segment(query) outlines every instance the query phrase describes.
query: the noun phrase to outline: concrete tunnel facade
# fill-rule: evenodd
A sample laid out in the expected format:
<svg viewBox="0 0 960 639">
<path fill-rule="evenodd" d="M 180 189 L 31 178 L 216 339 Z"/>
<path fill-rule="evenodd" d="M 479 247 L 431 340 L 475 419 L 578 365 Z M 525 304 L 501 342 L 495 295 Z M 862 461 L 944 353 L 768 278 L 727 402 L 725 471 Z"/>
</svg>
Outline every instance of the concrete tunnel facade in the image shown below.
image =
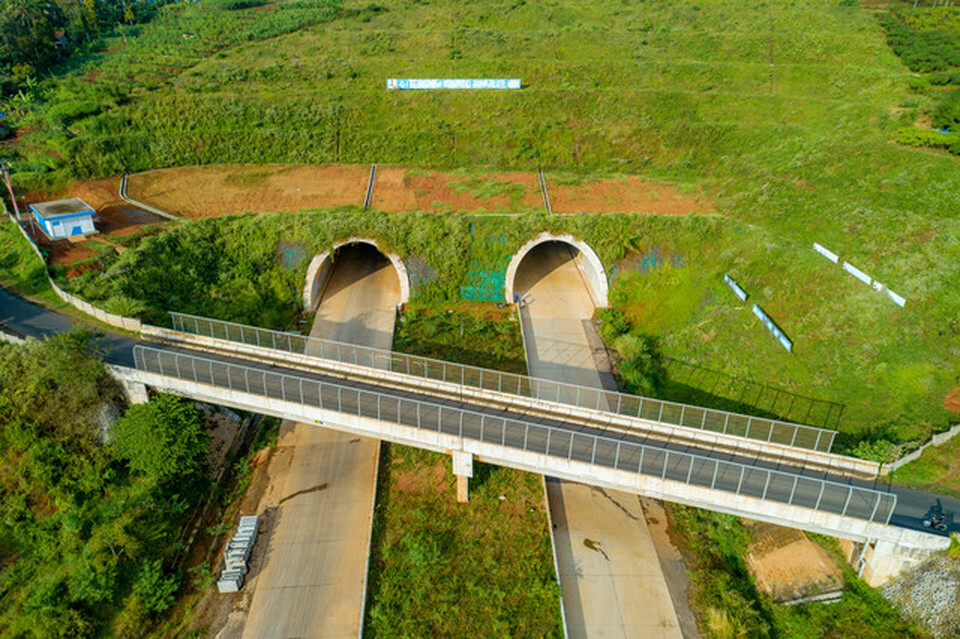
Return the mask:
<svg viewBox="0 0 960 639">
<path fill-rule="evenodd" d="M 529 252 L 539 245 L 550 242 L 559 242 L 567 244 L 577 250 L 575 260 L 577 268 L 583 278 L 595 306 L 600 307 L 605 307 L 609 305 L 608 299 L 609 287 L 607 277 L 602 263 L 599 257 L 591 247 L 581 240 L 566 234 L 560 235 L 543 232 L 538 235 L 520 247 L 509 262 L 505 278 L 505 300 L 512 304 L 514 294 L 523 292 L 515 290 L 515 281 L 520 265 Z"/>
<path fill-rule="evenodd" d="M 504 299 L 512 304 L 515 291 L 515 281 L 520 265 L 529 252 L 542 243 L 559 242 L 567 244 L 577 251 L 575 259 L 576 265 L 583 278 L 594 304 L 598 307 L 605 307 L 609 305 L 608 299 L 609 285 L 604 267 L 597 253 L 586 243 L 569 234 L 555 234 L 543 232 L 523 244 L 510 259 L 505 273 Z M 374 247 L 391 262 L 399 278 L 402 304 L 409 301 L 411 289 L 409 273 L 403 260 L 398 254 L 384 250 L 376 240 L 370 238 L 353 237 L 334 243 L 331 249 L 315 256 L 308 266 L 303 294 L 303 308 L 311 311 L 317 307 L 333 271 L 334 255 L 339 248 L 353 244 L 366 244 Z"/>
<path fill-rule="evenodd" d="M 338 249 L 345 246 L 356 244 L 364 244 L 372 246 L 389 260 L 397 273 L 400 285 L 400 303 L 404 304 L 408 301 L 410 294 L 410 281 L 408 272 L 402 259 L 396 253 L 384 250 L 375 240 L 367 238 L 353 237 L 345 240 L 335 242 L 330 250 L 315 256 L 308 266 L 305 286 L 303 292 L 303 306 L 305 310 L 315 310 L 330 280 L 334 264 L 334 257 Z"/>
</svg>

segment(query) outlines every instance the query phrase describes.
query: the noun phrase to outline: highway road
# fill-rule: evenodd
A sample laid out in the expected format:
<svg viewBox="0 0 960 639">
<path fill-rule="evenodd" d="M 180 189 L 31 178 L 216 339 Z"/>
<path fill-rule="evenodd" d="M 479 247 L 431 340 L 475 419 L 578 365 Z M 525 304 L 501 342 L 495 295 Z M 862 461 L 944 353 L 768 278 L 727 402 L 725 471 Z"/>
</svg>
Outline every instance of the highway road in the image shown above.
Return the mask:
<svg viewBox="0 0 960 639">
<path fill-rule="evenodd" d="M 590 453 L 576 437 L 576 433 L 605 435 L 621 442 L 620 467 L 639 461 L 639 445 L 646 444 L 654 451 L 643 458 L 643 471 L 660 474 L 663 470 L 663 451 L 695 453 L 710 461 L 739 463 L 758 469 L 779 470 L 790 476 L 826 479 L 840 485 L 873 488 L 897 495 L 897 503 L 890 524 L 923 531 L 922 517 L 934 503 L 940 500 L 946 512 L 960 514 L 960 500 L 891 485 L 885 482 L 851 479 L 750 458 L 647 439 L 642 436 L 607 432 L 595 428 L 581 427 L 541 418 L 533 420 L 544 431 L 531 430 L 530 446 L 545 447 L 546 428 L 566 429 L 568 435 L 550 439 L 550 451 L 557 454 L 568 449 L 572 438 L 575 456 L 590 458 Z M 337 387 L 390 395 L 398 402 L 422 401 L 436 405 L 467 409 L 483 415 L 515 418 L 520 423 L 532 418 L 471 404 L 462 404 L 408 391 L 398 391 L 334 377 L 219 355 L 212 355 L 182 348 L 151 344 L 122 336 L 108 334 L 99 341 L 106 362 L 133 367 L 133 347 L 138 344 L 161 350 L 171 364 L 174 355 L 199 356 L 219 363 L 215 371 L 215 382 L 227 384 L 227 366 L 238 372 L 245 368 L 259 372 L 272 380 L 264 390 L 276 397 L 281 397 L 285 389 L 294 392 L 297 378 L 322 383 L 327 401 L 336 401 Z M 0 328 L 21 336 L 42 337 L 67 330 L 73 324 L 71 320 L 0 290 Z M 522 446 L 524 433 L 511 426 L 506 441 Z M 423 426 L 437 429 L 434 413 L 423 413 Z M 408 407 L 399 415 L 405 421 L 416 421 L 415 409 Z M 304 401 L 318 405 L 317 391 L 308 387 Z M 597 463 L 613 463 L 602 447 L 598 451 Z M 351 409 L 351 394 L 343 392 L 344 409 Z M 466 423 L 466 431 L 479 436 L 479 426 Z M 283 387 L 272 378 L 282 374 L 288 375 Z M 251 375 L 251 386 L 258 389 L 260 375 Z M 444 431 L 456 432 L 455 424 L 444 422 Z M 669 470 L 685 477 L 688 467 Z M 960 531 L 956 522 L 951 522 L 951 531 Z M 501 436 L 487 431 L 485 439 Z M 778 496 L 772 489 L 767 496 L 774 499 Z M 184 370 L 184 377 L 192 378 L 192 373 Z M 174 369 L 169 365 L 164 371 L 169 374 Z M 235 372 L 232 379 L 235 384 L 239 381 Z M 719 487 L 731 485 L 717 482 Z M 198 369 L 198 376 L 207 374 Z M 703 476 L 696 472 L 693 477 Z"/>
<path fill-rule="evenodd" d="M 547 495 L 554 528 L 553 533 L 569 637 L 642 637 L 681 638 L 680 623 L 637 495 L 548 478 Z M 529 375 L 586 386 L 617 390 L 605 353 L 591 321 L 595 306 L 573 260 L 573 252 L 568 244 L 548 243 L 537 246 L 526 255 L 517 272 L 516 286 L 523 298 L 523 325 Z"/>
<path fill-rule="evenodd" d="M 270 534 L 264 567 L 248 587 L 255 589 L 242 635 L 244 639 L 302 638 L 357 638 L 361 629 L 380 444 L 378 440 L 358 437 L 313 425 L 284 422 L 278 447 L 291 449 L 290 463 L 276 479 L 282 486 L 276 526 Z M 315 337 L 387 349 L 391 349 L 396 307 L 400 299 L 399 278 L 390 262 L 369 245 L 344 246 L 337 254 L 331 278 L 319 305 L 310 334 Z"/>
</svg>

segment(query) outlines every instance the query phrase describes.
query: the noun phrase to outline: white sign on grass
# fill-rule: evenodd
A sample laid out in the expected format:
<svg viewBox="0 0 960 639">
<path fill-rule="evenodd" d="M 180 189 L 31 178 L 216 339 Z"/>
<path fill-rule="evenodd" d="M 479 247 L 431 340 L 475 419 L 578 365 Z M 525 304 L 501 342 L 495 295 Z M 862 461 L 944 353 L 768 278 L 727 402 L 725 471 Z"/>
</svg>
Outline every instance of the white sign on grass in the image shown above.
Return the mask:
<svg viewBox="0 0 960 639">
<path fill-rule="evenodd" d="M 872 282 L 872 278 L 868 275 L 855 267 L 848 262 L 844 262 L 843 269 L 851 274 L 855 277 L 863 282 L 869 286 Z"/>
<path fill-rule="evenodd" d="M 813 245 L 813 249 L 834 263 L 838 263 L 839 256 L 821 245 L 815 242 Z"/>
<path fill-rule="evenodd" d="M 473 90 L 478 89 L 521 89 L 521 80 L 517 78 L 507 78 L 505 79 L 387 79 L 387 89 L 410 90 L 428 90 L 461 89 Z"/>
</svg>

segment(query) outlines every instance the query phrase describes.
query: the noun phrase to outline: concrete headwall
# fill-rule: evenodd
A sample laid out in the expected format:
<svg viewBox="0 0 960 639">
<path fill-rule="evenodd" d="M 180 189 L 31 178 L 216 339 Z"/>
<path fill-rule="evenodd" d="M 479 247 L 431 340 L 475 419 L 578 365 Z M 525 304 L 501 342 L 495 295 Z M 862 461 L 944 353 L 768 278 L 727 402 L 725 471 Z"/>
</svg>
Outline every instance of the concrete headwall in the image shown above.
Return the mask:
<svg viewBox="0 0 960 639">
<path fill-rule="evenodd" d="M 571 235 L 557 235 L 544 232 L 522 245 L 509 262 L 505 278 L 505 300 L 512 304 L 514 293 L 521 293 L 515 290 L 515 280 L 520 265 L 525 256 L 535 247 L 546 242 L 563 242 L 577 249 L 578 253 L 575 259 L 576 265 L 587 286 L 594 304 L 598 307 L 608 307 L 608 295 L 609 287 L 607 277 L 602 262 L 594 250 L 587 244 Z"/>
</svg>

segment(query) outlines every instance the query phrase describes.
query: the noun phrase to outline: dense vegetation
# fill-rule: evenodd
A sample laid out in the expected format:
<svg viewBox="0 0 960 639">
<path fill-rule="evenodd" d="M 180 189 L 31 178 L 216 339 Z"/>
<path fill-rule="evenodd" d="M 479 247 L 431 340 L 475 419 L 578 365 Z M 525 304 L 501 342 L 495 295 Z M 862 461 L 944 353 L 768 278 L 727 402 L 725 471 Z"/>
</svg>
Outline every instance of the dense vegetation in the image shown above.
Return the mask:
<svg viewBox="0 0 960 639">
<path fill-rule="evenodd" d="M 12 83 L 24 82 L 46 72 L 58 62 L 65 60 L 76 47 L 90 44 L 105 33 L 118 28 L 152 17 L 159 5 L 145 0 L 130 0 L 122 2 L 55 0 L 18 0 L 5 3 L 0 11 L 0 74 L 8 79 L 7 90 Z"/>
<path fill-rule="evenodd" d="M 21 346 L 0 345 L 0 510 L 4 522 L 0 539 L 0 634 L 17 637 L 92 636 L 112 633 L 120 637 L 138 637 L 174 600 L 181 577 L 167 568 L 179 547 L 182 522 L 205 483 L 199 464 L 206 452 L 202 422 L 190 403 L 170 397 L 122 415 L 113 428 L 117 438 L 110 438 L 109 424 L 121 403 L 118 391 L 98 359 L 86 353 L 92 344 L 88 334 L 71 333 L 41 342 L 30 340 Z M 167 468 L 177 476 L 147 472 L 135 461 L 157 453 L 153 443 L 128 435 L 143 428 L 171 432 L 184 428 L 198 434 Z"/>
<path fill-rule="evenodd" d="M 728 515 L 681 506 L 672 506 L 671 510 L 675 533 L 692 564 L 691 576 L 694 586 L 693 596 L 701 615 L 701 627 L 711 639 L 724 639 L 736 637 L 764 638 L 779 637 L 798 639 L 858 637 L 864 639 L 883 639 L 889 637 L 918 638 L 927 636 L 917 625 L 903 620 L 889 603 L 857 577 L 848 564 L 840 562 L 844 572 L 845 590 L 840 602 L 832 604 L 777 605 L 757 590 L 747 568 L 746 557 L 750 533 L 739 519 Z M 829 546 L 836 541 L 824 537 L 823 542 Z"/>
<path fill-rule="evenodd" d="M 910 81 L 910 89 L 922 98 L 904 104 L 905 108 L 899 117 L 902 127 L 897 136 L 898 142 L 912 146 L 929 146 L 949 149 L 953 154 L 960 154 L 960 7 L 944 6 L 937 7 L 911 7 L 880 14 L 879 19 L 887 34 L 887 41 L 908 68 L 917 73 Z M 929 120 L 929 126 L 914 126 L 915 121 Z"/>
</svg>

